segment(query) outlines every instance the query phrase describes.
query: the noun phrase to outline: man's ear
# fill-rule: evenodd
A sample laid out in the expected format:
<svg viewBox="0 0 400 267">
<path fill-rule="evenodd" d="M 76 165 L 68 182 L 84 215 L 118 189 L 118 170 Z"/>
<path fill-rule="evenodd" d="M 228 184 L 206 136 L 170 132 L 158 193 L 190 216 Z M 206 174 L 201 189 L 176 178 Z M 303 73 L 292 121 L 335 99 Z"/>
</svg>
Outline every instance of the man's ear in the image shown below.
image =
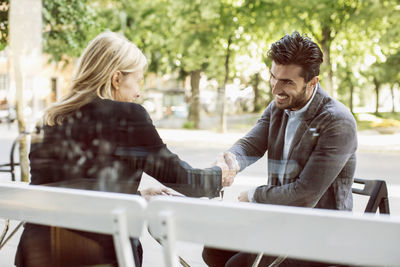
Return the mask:
<svg viewBox="0 0 400 267">
<path fill-rule="evenodd" d="M 315 88 L 317 83 L 319 82 L 319 78 L 318 76 L 314 76 L 310 81 L 310 83 L 309 81 L 311 87 L 314 88 Z"/>
<path fill-rule="evenodd" d="M 111 83 L 112 83 L 112 87 L 117 90 L 119 89 L 121 82 L 122 74 L 121 72 L 117 70 L 117 72 L 116 70 L 112 76 Z"/>
</svg>

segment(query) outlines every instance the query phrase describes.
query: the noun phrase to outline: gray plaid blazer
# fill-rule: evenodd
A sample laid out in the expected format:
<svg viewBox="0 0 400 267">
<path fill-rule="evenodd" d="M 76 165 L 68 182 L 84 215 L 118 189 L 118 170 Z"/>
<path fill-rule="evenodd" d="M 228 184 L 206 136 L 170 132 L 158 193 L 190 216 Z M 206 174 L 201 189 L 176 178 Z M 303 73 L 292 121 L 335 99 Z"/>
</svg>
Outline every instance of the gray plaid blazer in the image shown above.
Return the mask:
<svg viewBox="0 0 400 267">
<path fill-rule="evenodd" d="M 343 104 L 333 99 L 324 92 L 318 84 L 316 94 L 303 116 L 294 136 L 289 152 L 287 164 L 282 162 L 283 145 L 286 125 L 288 117 L 284 110 L 277 108 L 274 102 L 270 103 L 254 127 L 242 138 L 237 141 L 229 150 L 236 155 L 241 170 L 258 160 L 268 151 L 268 185 L 259 186 L 255 191 L 254 200 L 261 203 L 343 210 L 351 210 L 353 205 L 351 189 L 356 165 L 357 133 L 356 123 L 353 116 Z M 282 168 L 282 163 L 285 170 L 282 185 L 279 180 L 279 172 Z"/>
</svg>

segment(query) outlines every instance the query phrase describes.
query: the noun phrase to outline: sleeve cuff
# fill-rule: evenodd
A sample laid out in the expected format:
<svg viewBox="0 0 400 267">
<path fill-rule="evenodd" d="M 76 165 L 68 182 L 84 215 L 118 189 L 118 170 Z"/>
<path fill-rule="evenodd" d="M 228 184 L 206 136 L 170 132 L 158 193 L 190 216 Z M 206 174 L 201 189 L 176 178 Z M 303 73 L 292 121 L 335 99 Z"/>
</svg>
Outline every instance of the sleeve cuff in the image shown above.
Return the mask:
<svg viewBox="0 0 400 267">
<path fill-rule="evenodd" d="M 248 198 L 249 202 L 253 202 L 254 203 L 256 202 L 254 198 L 254 193 L 255 195 L 256 188 L 252 188 L 254 189 L 250 189 L 248 192 Z"/>
</svg>

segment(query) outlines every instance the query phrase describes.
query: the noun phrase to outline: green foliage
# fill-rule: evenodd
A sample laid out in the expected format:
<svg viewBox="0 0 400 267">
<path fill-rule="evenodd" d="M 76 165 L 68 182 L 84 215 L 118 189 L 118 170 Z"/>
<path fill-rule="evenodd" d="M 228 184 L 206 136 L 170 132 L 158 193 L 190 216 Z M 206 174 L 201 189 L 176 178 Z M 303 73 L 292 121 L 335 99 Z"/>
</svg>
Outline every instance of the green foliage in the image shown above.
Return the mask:
<svg viewBox="0 0 400 267">
<path fill-rule="evenodd" d="M 384 113 L 380 113 L 378 117 L 384 119 L 395 120 L 400 121 L 400 112 L 382 112 Z"/>
<path fill-rule="evenodd" d="M 58 62 L 62 60 L 64 56 L 75 57 L 79 56 L 83 49 L 91 38 L 99 32 L 98 28 L 95 21 L 96 16 L 88 4 L 89 0 L 42 0 L 43 7 L 42 11 L 43 17 L 43 51 L 51 55 L 53 60 Z M 3 0 L 0 4 L 0 50 L 4 49 L 8 44 L 8 18 L 9 0 Z"/>
<path fill-rule="evenodd" d="M 195 123 L 192 121 L 187 121 L 185 122 L 184 122 L 182 127 L 185 129 L 194 129 Z"/>
<path fill-rule="evenodd" d="M 171 0 L 169 10 L 171 25 L 171 36 L 173 40 L 171 44 L 174 52 L 170 55 L 176 56 L 174 62 L 176 66 L 182 68 L 187 72 L 208 67 L 211 62 L 219 50 L 218 41 L 218 32 L 216 27 L 219 21 L 220 1 L 206 1 L 202 2 L 198 1 Z"/>
<path fill-rule="evenodd" d="M 358 131 L 368 130 L 373 129 L 373 121 L 367 121 L 361 120 L 363 121 L 357 121 L 357 127 Z"/>
<path fill-rule="evenodd" d="M 87 4 L 87 0 L 43 0 L 43 25 L 44 29 L 43 38 L 43 51 L 52 55 L 52 59 L 58 62 L 62 60 L 63 56 L 78 57 L 86 45 L 88 40 L 90 40 L 93 34 L 90 34 L 95 24 L 95 15 Z"/>
<path fill-rule="evenodd" d="M 375 77 L 378 77 L 379 81 L 392 85 L 400 82 L 400 52 L 399 50 L 396 54 L 388 55 L 385 62 L 377 62 L 372 65 L 372 68 L 375 73 Z"/>
<path fill-rule="evenodd" d="M 392 85 L 399 83 L 400 49 L 399 35 L 400 8 L 398 0 L 311 0 L 307 1 L 289 0 L 283 2 L 274 0 L 91 0 L 43 0 L 43 47 L 45 52 L 51 54 L 54 61 L 59 61 L 66 57 L 78 57 L 89 40 L 102 31 L 109 30 L 122 33 L 144 51 L 149 61 L 148 71 L 163 74 L 179 73 L 179 77 L 183 78 L 193 70 L 201 70 L 208 78 L 216 80 L 221 87 L 227 77 L 229 82 L 234 78 L 239 77 L 243 84 L 249 84 L 253 75 L 272 63 L 265 56 L 271 42 L 276 41 L 285 34 L 296 30 L 309 36 L 318 42 L 330 58 L 325 58 L 325 65 L 321 74 L 323 86 L 327 78 L 327 74 L 331 71 L 338 98 L 349 105 L 352 94 L 356 94 L 360 98 L 369 99 L 373 88 L 373 77 L 383 85 Z M 0 6 L 0 50 L 4 48 L 8 39 L 8 9 L 9 0 L 2 0 Z M 229 53 L 229 76 L 226 77 L 226 61 Z M 260 67 L 250 71 L 259 62 Z M 374 60 L 366 64 L 366 58 Z"/>
<path fill-rule="evenodd" d="M 357 123 L 358 130 L 366 130 L 375 129 L 382 133 L 390 133 L 394 131 L 400 131 L 400 113 L 398 112 L 394 113 L 390 112 L 385 112 L 383 113 L 379 113 L 379 117 L 375 114 L 370 113 L 362 114 L 356 114 L 355 116 Z"/>
<path fill-rule="evenodd" d="M 2 0 L 0 3 L 0 51 L 4 49 L 7 45 L 8 41 L 8 16 L 9 4 L 9 0 Z"/>
</svg>

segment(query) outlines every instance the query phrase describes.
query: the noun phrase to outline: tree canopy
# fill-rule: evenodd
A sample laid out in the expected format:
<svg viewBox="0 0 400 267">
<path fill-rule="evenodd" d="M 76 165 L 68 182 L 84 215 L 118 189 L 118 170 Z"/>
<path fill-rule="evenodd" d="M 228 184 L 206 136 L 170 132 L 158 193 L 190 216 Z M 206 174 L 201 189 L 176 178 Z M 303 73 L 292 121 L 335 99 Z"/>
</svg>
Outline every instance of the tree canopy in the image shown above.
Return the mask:
<svg viewBox="0 0 400 267">
<path fill-rule="evenodd" d="M 192 1 L 180 0 L 43 0 L 43 46 L 46 53 L 50 54 L 55 61 L 63 60 L 64 56 L 77 57 L 90 39 L 101 31 L 110 30 L 122 33 L 144 51 L 149 61 L 148 71 L 160 74 L 178 73 L 182 78 L 197 72 L 217 81 L 219 89 L 237 77 L 244 81 L 249 81 L 258 75 L 257 64 L 264 67 L 270 63 L 264 58 L 270 43 L 295 30 L 308 35 L 320 45 L 324 53 L 324 63 L 321 75 L 321 83 L 330 93 L 343 100 L 347 105 L 352 106 L 355 95 L 366 93 L 361 87 L 373 88 L 372 81 L 374 76 L 380 83 L 392 86 L 399 82 L 399 70 L 400 30 L 398 26 L 400 19 L 400 6 L 397 0 L 314 0 L 306 1 L 288 0 L 283 2 L 275 0 L 196 0 Z M 8 41 L 8 12 L 9 0 L 3 0 L 0 5 L 0 50 L 4 49 Z"/>
</svg>

